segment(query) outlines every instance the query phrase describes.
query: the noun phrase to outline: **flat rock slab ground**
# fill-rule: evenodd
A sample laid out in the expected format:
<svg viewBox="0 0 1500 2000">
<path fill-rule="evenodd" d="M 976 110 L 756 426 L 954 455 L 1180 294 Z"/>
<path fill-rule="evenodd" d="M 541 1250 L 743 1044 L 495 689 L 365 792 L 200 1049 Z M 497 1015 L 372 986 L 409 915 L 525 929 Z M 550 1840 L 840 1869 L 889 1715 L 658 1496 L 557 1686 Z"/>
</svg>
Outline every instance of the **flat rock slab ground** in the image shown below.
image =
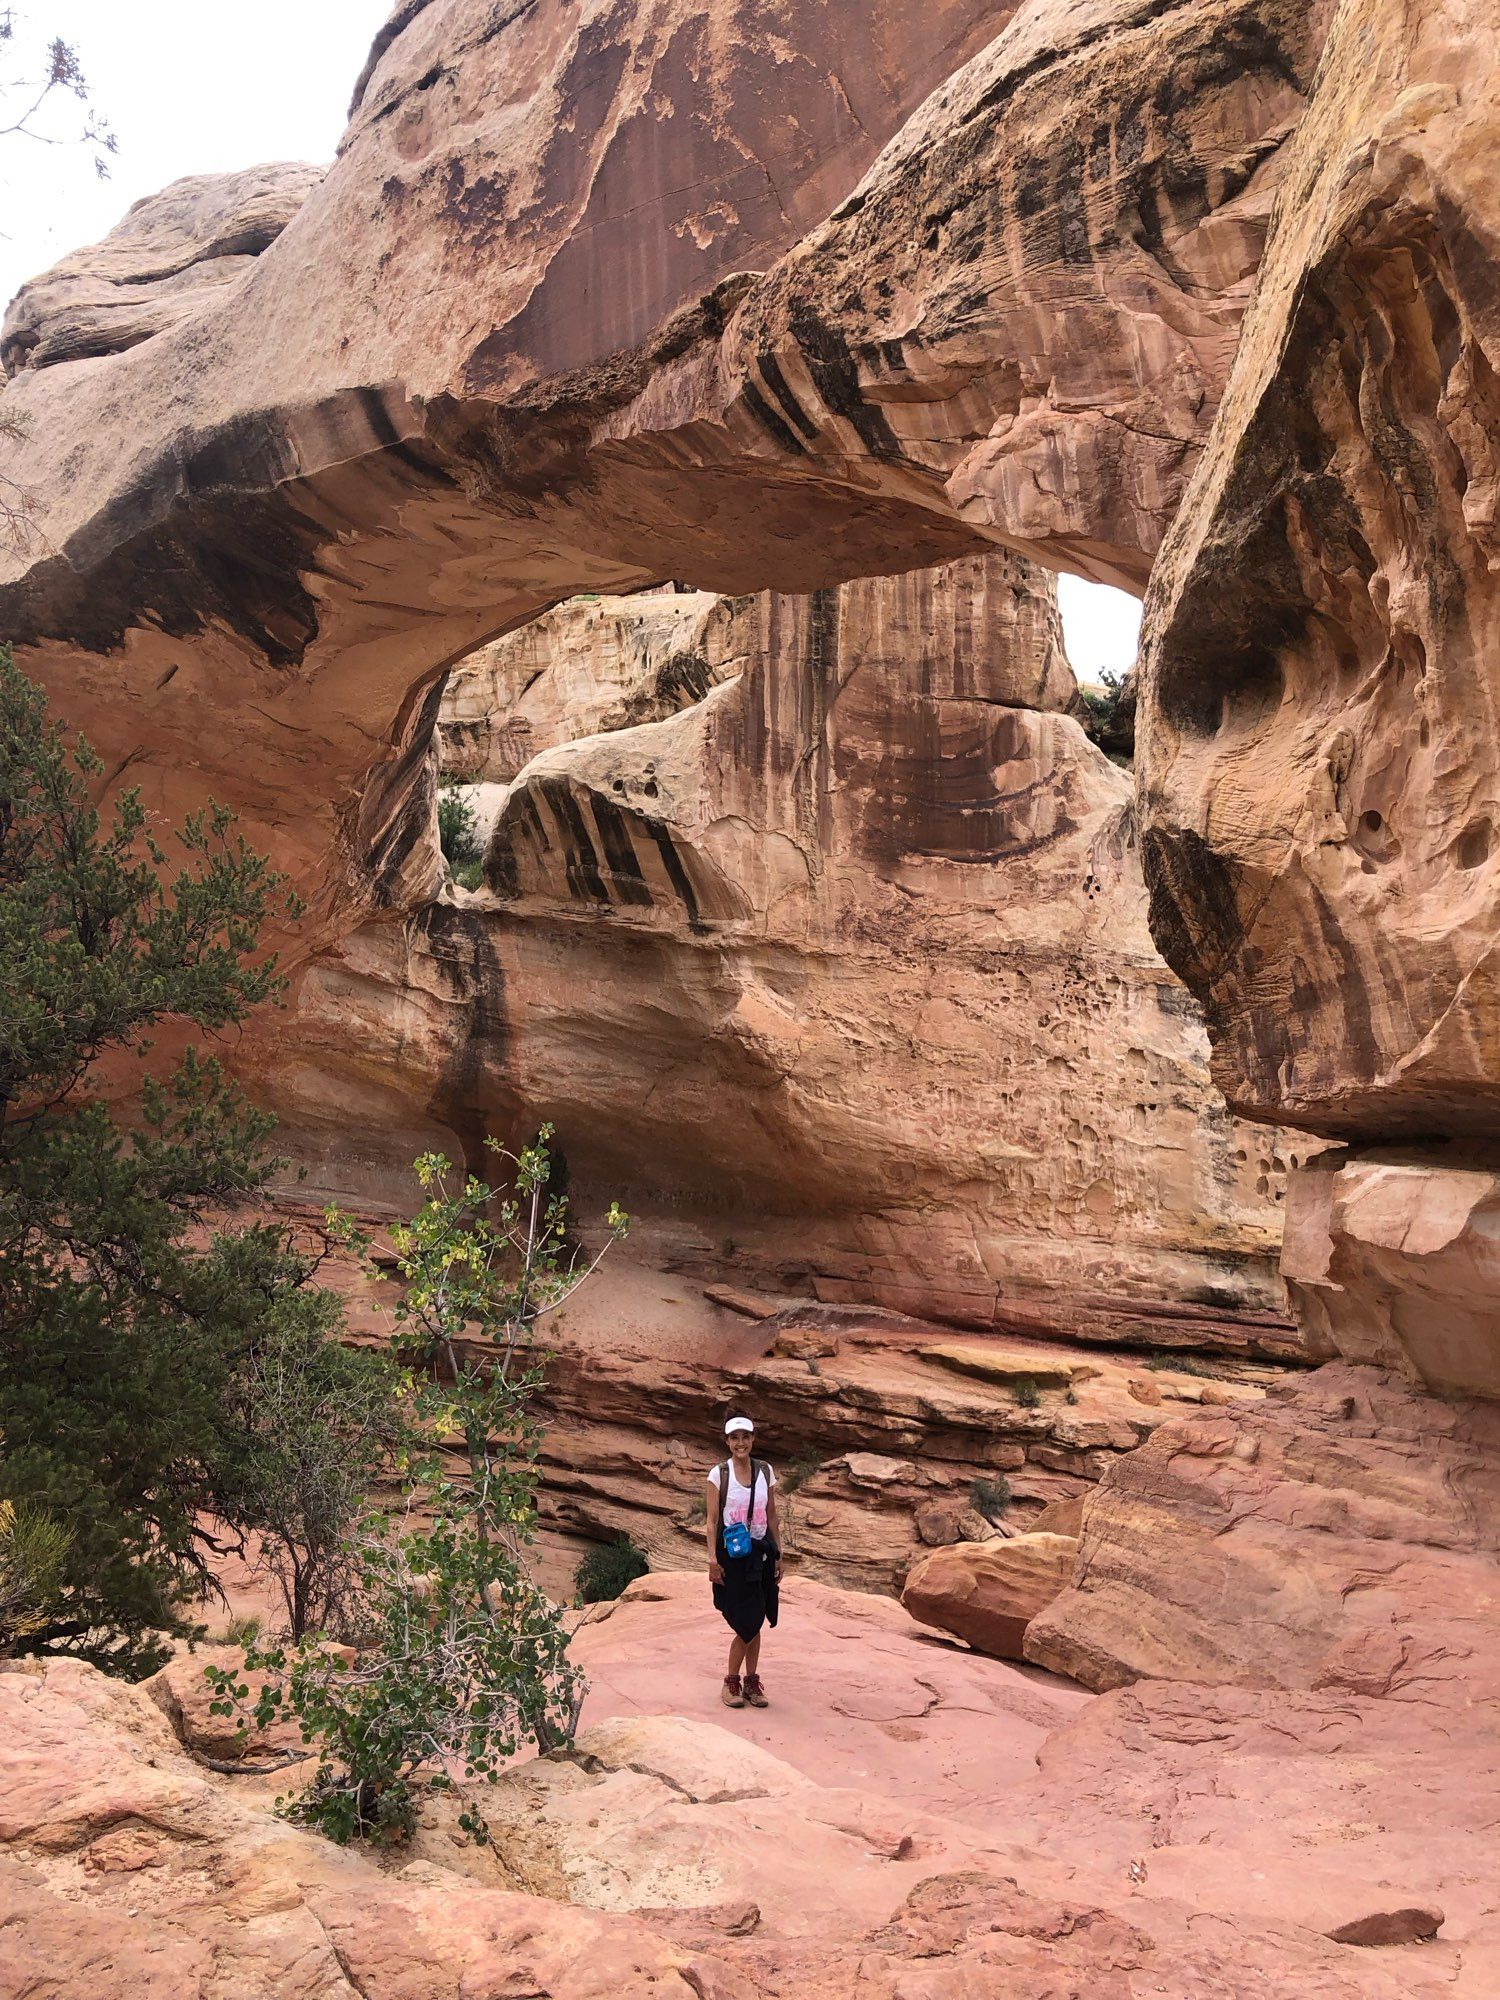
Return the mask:
<svg viewBox="0 0 1500 2000">
<path fill-rule="evenodd" d="M 604 1606 L 577 1632 L 572 1651 L 592 1683 L 583 1716 L 586 1730 L 606 1719 L 671 1714 L 724 1730 L 768 1751 L 821 1787 L 863 1788 L 932 1813 L 987 1824 L 996 1796 L 1035 1774 L 1037 1752 L 1048 1734 L 1089 1704 L 1089 1696 L 1062 1678 L 985 1659 L 921 1631 L 895 1601 L 796 1579 L 783 1588 L 781 1625 L 764 1636 L 761 1672 L 773 1705 L 766 1710 L 727 1711 L 719 1696 L 730 1634 L 710 1603 L 707 1575 L 667 1574 L 640 1579 L 616 1605 Z"/>
<path fill-rule="evenodd" d="M 563 2000 L 1019 2000 L 1493 2000 L 1500 1968 L 1492 1895 L 1474 1875 L 1493 1859 L 1481 1787 L 1463 1860 L 1460 1716 L 1396 1736 L 1382 1700 L 1159 1683 L 1100 1697 L 922 1635 L 891 1603 L 795 1582 L 765 1654 L 772 1709 L 730 1712 L 717 1701 L 723 1637 L 699 1576 L 647 1578 L 581 1626 L 574 1643 L 593 1683 L 576 1758 L 527 1762 L 484 1796 L 495 1834 L 490 1850 L 455 1843 L 451 1802 L 436 1801 L 414 1849 L 384 1860 L 337 1849 L 274 1818 L 271 1779 L 226 1778 L 196 1763 L 154 1696 L 67 1661 L 0 1669 L 0 1995 L 12 2000 Z"/>
</svg>

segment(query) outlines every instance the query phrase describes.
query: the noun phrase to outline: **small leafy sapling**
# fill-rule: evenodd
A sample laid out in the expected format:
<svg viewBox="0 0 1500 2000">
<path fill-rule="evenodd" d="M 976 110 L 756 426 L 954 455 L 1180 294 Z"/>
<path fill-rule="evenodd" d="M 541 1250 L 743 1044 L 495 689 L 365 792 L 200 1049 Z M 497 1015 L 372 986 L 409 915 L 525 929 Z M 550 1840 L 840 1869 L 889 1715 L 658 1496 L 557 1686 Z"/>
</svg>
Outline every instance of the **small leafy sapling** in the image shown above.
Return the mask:
<svg viewBox="0 0 1500 2000">
<path fill-rule="evenodd" d="M 426 1201 L 411 1222 L 390 1232 L 401 1295 L 391 1311 L 393 1354 L 410 1372 L 416 1436 L 401 1463 L 407 1514 L 424 1525 L 399 1535 L 374 1518 L 367 1522 L 355 1555 L 365 1628 L 357 1651 L 311 1637 L 300 1645 L 250 1649 L 245 1666 L 268 1676 L 252 1710 L 259 1727 L 290 1713 L 319 1757 L 311 1786 L 286 1811 L 338 1840 L 401 1841 L 414 1828 L 419 1782 L 442 1788 L 491 1782 L 525 1740 L 547 1751 L 572 1739 L 584 1689 L 569 1659 L 561 1612 L 534 1581 L 525 1554 L 535 1532 L 540 1429 L 531 1407 L 544 1372 L 536 1341 L 538 1326 L 584 1283 L 628 1225 L 621 1209 L 610 1207 L 604 1247 L 590 1257 L 570 1237 L 567 1199 L 553 1190 L 552 1127 L 543 1126 L 534 1144 L 508 1155 L 509 1186 L 503 1193 L 470 1176 L 454 1187 L 450 1162 L 435 1153 L 415 1162 Z M 217 1713 L 245 1710 L 249 1684 L 232 1673 L 210 1669 Z M 485 1832 L 482 1811 L 470 1788 L 458 1824 L 475 1837 Z M 335 1214 L 329 1224 L 365 1254 L 369 1243 Z"/>
</svg>

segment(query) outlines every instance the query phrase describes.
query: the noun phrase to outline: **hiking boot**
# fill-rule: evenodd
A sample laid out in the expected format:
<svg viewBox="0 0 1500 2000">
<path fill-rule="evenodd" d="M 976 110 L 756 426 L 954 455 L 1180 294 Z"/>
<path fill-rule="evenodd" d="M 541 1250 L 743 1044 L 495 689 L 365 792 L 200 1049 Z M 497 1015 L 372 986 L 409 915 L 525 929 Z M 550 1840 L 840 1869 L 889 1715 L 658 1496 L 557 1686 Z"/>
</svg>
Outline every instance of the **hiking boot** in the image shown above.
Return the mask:
<svg viewBox="0 0 1500 2000">
<path fill-rule="evenodd" d="M 738 1709 L 745 1706 L 745 1698 L 741 1691 L 740 1677 L 733 1675 L 726 1675 L 721 1690 L 721 1700 L 725 1706 Z"/>
<path fill-rule="evenodd" d="M 770 1705 L 759 1676 L 747 1674 L 744 1678 L 743 1687 L 743 1701 L 752 1707 L 762 1709 Z"/>
</svg>

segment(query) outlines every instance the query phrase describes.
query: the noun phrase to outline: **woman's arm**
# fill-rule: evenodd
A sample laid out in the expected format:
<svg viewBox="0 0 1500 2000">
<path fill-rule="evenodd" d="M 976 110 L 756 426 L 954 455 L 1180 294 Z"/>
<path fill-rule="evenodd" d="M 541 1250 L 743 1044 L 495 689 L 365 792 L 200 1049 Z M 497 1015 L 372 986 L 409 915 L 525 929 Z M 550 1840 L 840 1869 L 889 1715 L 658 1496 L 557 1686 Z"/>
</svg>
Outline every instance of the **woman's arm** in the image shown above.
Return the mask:
<svg viewBox="0 0 1500 2000">
<path fill-rule="evenodd" d="M 767 1510 L 767 1525 L 768 1535 L 777 1550 L 776 1573 L 779 1582 L 782 1574 L 781 1538 L 779 1527 L 779 1517 L 776 1485 L 769 1488 Z"/>
<path fill-rule="evenodd" d="M 723 1581 L 723 1572 L 717 1558 L 718 1528 L 722 1496 L 715 1481 L 710 1477 L 706 1483 L 708 1487 L 708 1496 L 706 1519 L 706 1537 L 709 1575 L 714 1583 Z"/>
</svg>

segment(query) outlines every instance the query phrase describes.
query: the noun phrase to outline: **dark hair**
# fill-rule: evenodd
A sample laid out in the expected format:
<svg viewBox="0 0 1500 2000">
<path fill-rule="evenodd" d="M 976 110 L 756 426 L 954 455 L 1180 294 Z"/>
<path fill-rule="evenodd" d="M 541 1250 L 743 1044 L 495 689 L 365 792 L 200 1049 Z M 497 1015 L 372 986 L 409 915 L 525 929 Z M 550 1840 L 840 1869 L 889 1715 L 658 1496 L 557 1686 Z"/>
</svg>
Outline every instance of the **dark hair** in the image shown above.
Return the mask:
<svg viewBox="0 0 1500 2000">
<path fill-rule="evenodd" d="M 726 1410 L 720 1427 L 722 1431 L 731 1421 L 742 1420 L 754 1426 L 754 1420 L 748 1412 L 738 1406 L 732 1406 Z"/>
</svg>

